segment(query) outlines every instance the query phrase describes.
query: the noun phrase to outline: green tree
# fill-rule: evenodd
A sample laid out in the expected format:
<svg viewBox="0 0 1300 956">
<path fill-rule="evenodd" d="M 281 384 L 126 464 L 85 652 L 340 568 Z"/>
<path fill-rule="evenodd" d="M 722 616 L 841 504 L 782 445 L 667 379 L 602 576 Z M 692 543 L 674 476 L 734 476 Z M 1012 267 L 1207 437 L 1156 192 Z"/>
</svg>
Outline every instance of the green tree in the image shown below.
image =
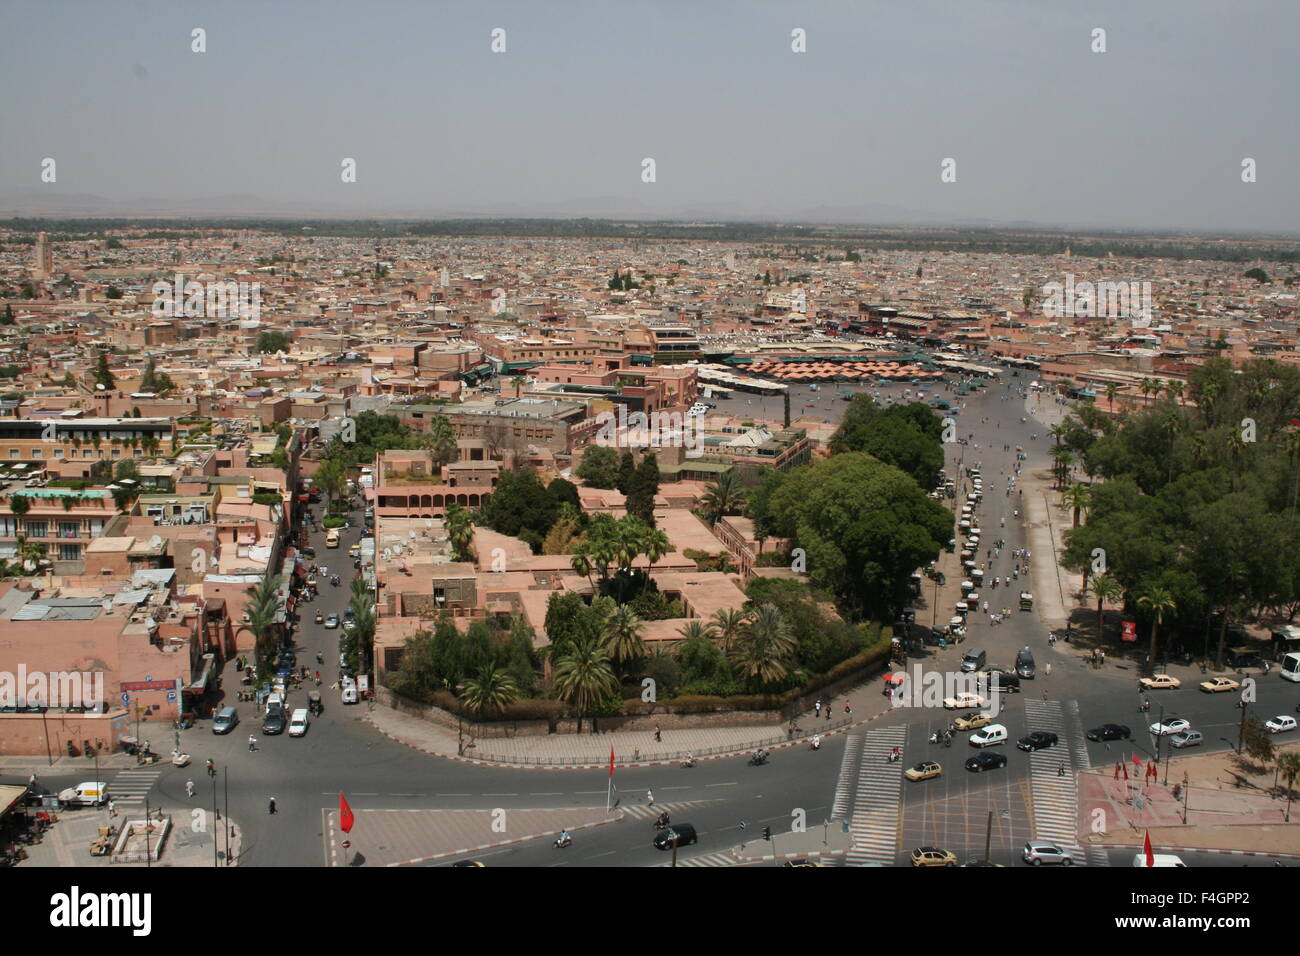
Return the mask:
<svg viewBox="0 0 1300 956">
<path fill-rule="evenodd" d="M 778 683 L 786 677 L 788 672 L 787 663 L 795 645 L 784 617 L 778 609 L 770 605 L 762 605 L 754 609 L 749 625 L 740 640 L 733 646 L 730 656 L 744 677 L 758 687 Z"/>
<path fill-rule="evenodd" d="M 519 698 L 519 688 L 514 678 L 503 668 L 488 665 L 477 672 L 477 676 L 466 679 L 462 687 L 461 700 L 481 718 L 486 714 L 501 713 L 505 708 Z"/>
<path fill-rule="evenodd" d="M 573 706 L 577 714 L 577 732 L 581 733 L 582 720 L 586 716 L 591 715 L 593 733 L 597 730 L 594 710 L 607 699 L 617 695 L 619 685 L 610 663 L 609 655 L 596 638 L 588 638 L 568 643 L 560 654 L 554 668 L 554 687 L 559 699 Z"/>
<path fill-rule="evenodd" d="M 614 662 L 621 666 L 625 666 L 644 657 L 646 653 L 645 645 L 641 637 L 641 621 L 628 605 L 620 605 L 604 620 L 604 648 Z"/>
<path fill-rule="evenodd" d="M 256 345 L 256 352 L 265 354 L 267 353 L 288 352 L 290 343 L 284 333 L 277 331 L 263 331 L 259 336 Z"/>
<path fill-rule="evenodd" d="M 107 353 L 101 351 L 98 358 L 94 375 L 95 384 L 102 386 L 104 390 L 110 390 L 115 387 L 116 381 L 109 368 L 107 358 Z"/>
<path fill-rule="evenodd" d="M 636 466 L 635 459 L 631 451 L 624 451 L 621 456 L 615 486 L 618 491 L 626 496 L 631 494 L 636 474 Z"/>
<path fill-rule="evenodd" d="M 833 453 L 864 452 L 907 473 L 918 485 L 927 490 L 931 487 L 934 477 L 943 466 L 942 421 L 922 402 L 882 409 L 869 395 L 857 395 L 852 401 L 830 443 Z"/>
<path fill-rule="evenodd" d="M 1074 483 L 1063 492 L 1062 499 L 1065 506 L 1072 509 L 1073 515 L 1073 526 L 1077 529 L 1081 512 L 1087 508 L 1090 500 L 1090 490 L 1088 485 L 1081 483 Z"/>
<path fill-rule="evenodd" d="M 1113 576 L 1102 574 L 1094 578 L 1088 587 L 1097 599 L 1097 617 L 1098 621 L 1097 634 L 1099 643 L 1103 639 L 1104 631 L 1104 606 L 1107 601 L 1114 602 L 1119 600 L 1124 592 L 1124 588 Z"/>
<path fill-rule="evenodd" d="M 520 538 L 528 543 L 535 553 L 540 551 L 544 539 L 559 515 L 559 507 L 535 471 L 529 468 L 503 473 L 488 503 L 482 510 L 484 524 L 500 533 Z"/>
<path fill-rule="evenodd" d="M 453 549 L 453 558 L 458 561 L 469 561 L 473 559 L 470 549 L 474 535 L 472 519 L 467 511 L 456 502 L 448 504 L 444 523 Z"/>
<path fill-rule="evenodd" d="M 1167 613 L 1176 609 L 1176 603 L 1169 592 L 1162 588 L 1155 587 L 1137 599 L 1138 606 L 1147 610 L 1152 615 L 1152 626 L 1149 649 L 1149 656 L 1152 667 L 1156 667 L 1158 643 L 1158 631 Z"/>
<path fill-rule="evenodd" d="M 418 435 L 419 446 L 431 453 L 432 463 L 435 468 L 439 468 L 456 460 L 458 448 L 453 429 L 448 419 L 437 414 L 430 419 L 426 431 Z"/>
<path fill-rule="evenodd" d="M 654 508 L 660 482 L 660 474 L 655 453 L 647 452 L 636 469 L 626 499 L 627 514 L 637 516 L 651 528 L 655 526 Z"/>
<path fill-rule="evenodd" d="M 706 486 L 704 494 L 701 499 L 701 505 L 706 519 L 710 525 L 715 524 L 721 516 L 741 514 L 746 502 L 745 490 L 735 469 L 731 469 L 721 475 L 718 480 Z"/>
<path fill-rule="evenodd" d="M 280 601 L 279 592 L 284 579 L 280 576 L 266 576 L 256 585 L 248 589 L 249 598 L 244 608 L 248 628 L 255 636 L 255 658 L 257 662 L 257 675 L 259 680 L 267 679 L 274 667 L 278 649 L 275 645 L 275 639 L 279 633 L 280 617 Z"/>
<path fill-rule="evenodd" d="M 6 303 L 3 314 L 4 315 L 0 315 L 0 325 L 9 326 L 15 324 L 15 319 L 11 304 Z"/>
<path fill-rule="evenodd" d="M 584 449 L 581 461 L 575 474 L 590 487 L 602 489 L 614 489 L 619 481 L 619 457 L 617 451 L 610 447 L 598 445 L 589 445 Z"/>
</svg>

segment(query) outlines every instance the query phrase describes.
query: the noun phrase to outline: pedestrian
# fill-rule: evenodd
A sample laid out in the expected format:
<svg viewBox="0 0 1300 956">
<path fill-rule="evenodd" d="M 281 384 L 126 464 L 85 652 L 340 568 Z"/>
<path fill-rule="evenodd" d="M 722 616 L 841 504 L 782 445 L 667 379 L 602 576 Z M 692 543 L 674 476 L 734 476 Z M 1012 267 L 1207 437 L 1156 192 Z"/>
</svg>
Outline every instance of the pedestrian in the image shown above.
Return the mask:
<svg viewBox="0 0 1300 956">
<path fill-rule="evenodd" d="M 1044 690 L 1042 695 L 1043 697 L 1043 701 L 1046 702 L 1048 698 L 1047 692 L 1048 691 Z"/>
<path fill-rule="evenodd" d="M 185 788 L 187 793 L 187 797 L 193 798 L 194 794 L 194 783 L 192 779 L 186 780 Z"/>
<path fill-rule="evenodd" d="M 825 716 L 828 721 L 830 720 L 832 715 L 831 712 L 831 706 L 828 704 L 825 710 Z"/>
<path fill-rule="evenodd" d="M 847 699 L 844 706 L 844 711 L 846 716 L 851 714 L 851 704 Z"/>
<path fill-rule="evenodd" d="M 1099 666 L 1104 666 L 1105 662 L 1105 653 L 1104 649 L 1099 649 Z"/>
<path fill-rule="evenodd" d="M 273 815 L 277 813 L 276 803 L 276 799 L 272 796 L 269 801 L 269 814 Z"/>
<path fill-rule="evenodd" d="M 35 773 L 31 773 L 29 780 L 29 788 L 35 788 L 37 783 L 37 778 Z"/>
<path fill-rule="evenodd" d="M 647 790 L 647 801 L 648 805 L 653 806 L 654 804 L 654 796 L 652 790 Z"/>
<path fill-rule="evenodd" d="M 248 738 L 248 744 L 249 752 L 254 752 L 256 749 L 256 737 L 250 734 Z"/>
<path fill-rule="evenodd" d="M 1058 776 L 1062 777 L 1065 776 L 1065 769 L 1063 763 L 1059 763 L 1058 766 Z"/>
<path fill-rule="evenodd" d="M 656 724 L 654 733 L 655 741 L 660 743 L 662 740 L 660 727 Z"/>
<path fill-rule="evenodd" d="M 815 702 L 815 715 L 819 718 L 821 714 L 822 702 L 820 698 Z"/>
<path fill-rule="evenodd" d="M 108 813 L 111 820 L 115 815 L 115 805 L 114 800 L 110 798 L 107 803 Z"/>
<path fill-rule="evenodd" d="M 639 747 L 634 749 L 634 762 L 639 762 L 640 758 L 640 752 Z"/>
</svg>

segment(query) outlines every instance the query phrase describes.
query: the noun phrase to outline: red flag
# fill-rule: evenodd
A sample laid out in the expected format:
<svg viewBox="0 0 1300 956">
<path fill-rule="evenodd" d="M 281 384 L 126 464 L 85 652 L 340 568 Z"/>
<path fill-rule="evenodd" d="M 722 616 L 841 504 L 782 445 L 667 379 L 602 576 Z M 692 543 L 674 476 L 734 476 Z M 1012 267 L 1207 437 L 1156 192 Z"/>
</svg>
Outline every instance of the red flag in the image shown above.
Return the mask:
<svg viewBox="0 0 1300 956">
<path fill-rule="evenodd" d="M 1132 756 L 1132 762 L 1136 765 L 1141 766 L 1142 762 L 1138 754 L 1135 752 Z"/>
<path fill-rule="evenodd" d="M 1124 779 L 1127 780 L 1129 779 L 1129 775 L 1126 764 L 1121 763 L 1120 765 L 1123 770 Z"/>
<path fill-rule="evenodd" d="M 1144 840 L 1144 849 L 1146 864 L 1147 867 L 1154 867 L 1154 856 L 1149 835 L 1149 831 L 1147 831 Z"/>
<path fill-rule="evenodd" d="M 339 796 L 340 802 L 340 822 L 342 830 L 346 833 L 350 833 L 354 823 L 354 815 L 342 791 Z"/>
<path fill-rule="evenodd" d="M 611 780 L 614 774 L 615 766 L 615 759 L 613 747 L 611 746 L 609 769 L 609 776 Z"/>
</svg>

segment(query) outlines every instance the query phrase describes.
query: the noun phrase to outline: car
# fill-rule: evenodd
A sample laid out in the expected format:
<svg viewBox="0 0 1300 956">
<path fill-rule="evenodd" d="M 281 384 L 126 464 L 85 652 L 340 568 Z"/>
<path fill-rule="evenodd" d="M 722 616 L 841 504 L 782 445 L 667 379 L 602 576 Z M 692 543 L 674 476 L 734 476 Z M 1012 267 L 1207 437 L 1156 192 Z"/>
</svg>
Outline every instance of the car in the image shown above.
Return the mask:
<svg viewBox="0 0 1300 956">
<path fill-rule="evenodd" d="M 262 732 L 267 735 L 277 735 L 281 733 L 286 729 L 287 723 L 285 714 L 282 708 L 276 707 L 268 710 L 264 718 L 262 728 Z"/>
<path fill-rule="evenodd" d="M 785 867 L 822 867 L 823 864 L 810 859 L 789 860 L 782 865 Z"/>
<path fill-rule="evenodd" d="M 988 713 L 972 713 L 956 719 L 954 722 L 956 729 L 964 731 L 978 729 L 988 724 L 993 720 L 993 716 Z"/>
<path fill-rule="evenodd" d="M 981 748 L 989 746 L 1005 744 L 1008 738 L 1007 728 L 1002 724 L 990 724 L 975 732 L 968 738 L 968 742 L 971 746 Z"/>
<path fill-rule="evenodd" d="M 1074 861 L 1070 851 L 1056 844 L 1044 841 L 1031 840 L 1025 843 L 1022 853 L 1022 861 L 1037 866 L 1044 864 L 1057 864 L 1067 866 L 1073 865 Z"/>
<path fill-rule="evenodd" d="M 212 733 L 220 735 L 230 733 L 239 722 L 237 709 L 231 705 L 221 709 L 215 716 L 212 723 Z"/>
<path fill-rule="evenodd" d="M 1273 734 L 1295 730 L 1297 726 L 1296 719 L 1287 715 L 1278 715 L 1265 722 L 1265 727 Z"/>
<path fill-rule="evenodd" d="M 1190 729 L 1190 722 L 1182 718 L 1169 718 L 1162 722 L 1152 724 L 1149 728 L 1150 733 L 1154 736 L 1169 736 L 1178 734 Z"/>
<path fill-rule="evenodd" d="M 296 737 L 304 736 L 307 732 L 310 721 L 307 708 L 300 708 L 293 711 L 290 720 L 288 730 L 289 736 Z"/>
<path fill-rule="evenodd" d="M 460 860 L 451 864 L 451 867 L 462 867 L 481 868 L 485 867 L 485 864 L 479 861 L 473 860 Z"/>
<path fill-rule="evenodd" d="M 693 825 L 685 823 L 681 824 L 673 824 L 658 831 L 653 840 L 654 848 L 661 850 L 666 850 L 698 843 L 698 835 Z"/>
<path fill-rule="evenodd" d="M 965 770 L 973 772 L 981 772 L 987 770 L 1004 768 L 1007 764 L 1007 758 L 1003 754 L 991 752 L 983 752 L 965 760 Z"/>
<path fill-rule="evenodd" d="M 291 650 L 284 650 L 281 654 L 279 660 L 280 664 L 291 668 L 295 667 L 297 663 L 296 654 Z"/>
<path fill-rule="evenodd" d="M 1017 748 L 1026 751 L 1033 751 L 1056 746 L 1059 741 L 1058 735 L 1052 732 L 1034 731 L 1020 738 L 1017 742 Z"/>
<path fill-rule="evenodd" d="M 1240 688 L 1240 683 L 1232 679 L 1220 677 L 1211 679 L 1200 683 L 1199 688 L 1203 691 L 1210 693 L 1215 693 L 1235 691 Z"/>
<path fill-rule="evenodd" d="M 964 692 L 943 700 L 943 706 L 947 709 L 974 709 L 986 707 L 987 702 L 984 698 L 976 694 Z"/>
<path fill-rule="evenodd" d="M 327 616 L 323 626 L 328 629 L 338 629 L 340 621 L 338 614 L 334 614 L 332 613 Z"/>
<path fill-rule="evenodd" d="M 1169 689 L 1178 689 L 1181 685 L 1181 681 L 1173 676 L 1166 674 L 1157 674 L 1153 676 L 1142 678 L 1139 682 L 1143 690 Z"/>
<path fill-rule="evenodd" d="M 1122 739 L 1126 740 L 1131 738 L 1131 731 L 1127 726 L 1116 724 L 1105 724 L 1089 730 L 1086 734 L 1087 739 L 1094 741 L 1105 741 Z"/>
<path fill-rule="evenodd" d="M 1188 747 L 1197 746 L 1203 743 L 1203 736 L 1199 731 L 1191 730 L 1186 730 L 1172 737 L 1170 743 L 1172 747 L 1181 749 Z"/>
<path fill-rule="evenodd" d="M 957 863 L 957 857 L 953 852 L 930 846 L 923 846 L 913 850 L 911 854 L 911 862 L 914 867 L 955 867 Z"/>
<path fill-rule="evenodd" d="M 940 764 L 934 761 L 923 761 L 905 771 L 904 776 L 911 781 L 920 781 L 935 778 L 941 775 L 941 768 Z"/>
</svg>

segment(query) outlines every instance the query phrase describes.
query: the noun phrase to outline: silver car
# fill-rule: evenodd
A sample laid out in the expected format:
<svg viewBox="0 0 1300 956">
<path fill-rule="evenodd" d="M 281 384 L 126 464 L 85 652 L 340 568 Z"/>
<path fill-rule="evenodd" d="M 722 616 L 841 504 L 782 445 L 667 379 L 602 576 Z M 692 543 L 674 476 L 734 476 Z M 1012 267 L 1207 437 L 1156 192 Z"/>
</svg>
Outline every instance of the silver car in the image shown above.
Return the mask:
<svg viewBox="0 0 1300 956">
<path fill-rule="evenodd" d="M 1035 866 L 1046 864 L 1057 864 L 1067 866 L 1073 865 L 1074 861 L 1070 851 L 1051 842 L 1030 840 L 1026 842 L 1022 854 L 1022 858 L 1025 862 Z"/>
<path fill-rule="evenodd" d="M 1172 737 L 1170 741 L 1171 746 L 1175 748 L 1183 748 L 1197 746 L 1203 743 L 1203 736 L 1201 732 L 1193 730 L 1187 730 Z"/>
</svg>

